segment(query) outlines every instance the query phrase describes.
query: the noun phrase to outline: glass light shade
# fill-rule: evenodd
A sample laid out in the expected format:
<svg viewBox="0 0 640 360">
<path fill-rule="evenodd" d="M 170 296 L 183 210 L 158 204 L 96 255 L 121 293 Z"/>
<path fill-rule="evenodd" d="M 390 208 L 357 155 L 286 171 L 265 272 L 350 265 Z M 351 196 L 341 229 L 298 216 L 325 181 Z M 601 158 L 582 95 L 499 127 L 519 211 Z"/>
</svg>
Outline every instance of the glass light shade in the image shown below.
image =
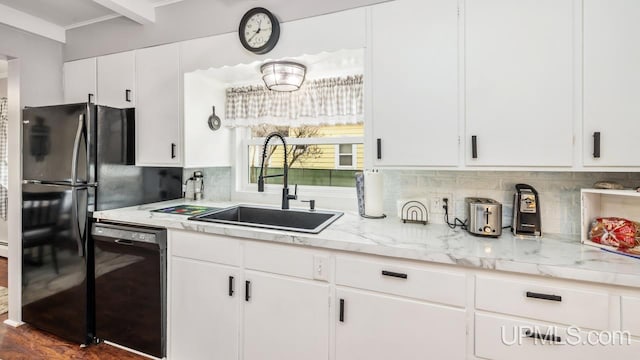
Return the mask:
<svg viewBox="0 0 640 360">
<path fill-rule="evenodd" d="M 286 92 L 298 90 L 304 81 L 306 73 L 306 68 L 304 65 L 297 63 L 284 61 L 267 62 L 261 66 L 262 77 L 265 84 L 270 90 Z"/>
</svg>

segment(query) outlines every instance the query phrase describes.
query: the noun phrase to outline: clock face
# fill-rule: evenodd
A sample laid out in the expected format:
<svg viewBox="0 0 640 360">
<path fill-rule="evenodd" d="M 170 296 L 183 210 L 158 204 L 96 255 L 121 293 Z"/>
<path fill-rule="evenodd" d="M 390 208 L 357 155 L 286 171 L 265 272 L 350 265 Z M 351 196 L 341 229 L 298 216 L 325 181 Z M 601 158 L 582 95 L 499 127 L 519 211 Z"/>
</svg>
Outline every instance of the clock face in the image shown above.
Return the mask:
<svg viewBox="0 0 640 360">
<path fill-rule="evenodd" d="M 263 13 L 259 13 L 254 15 L 249 18 L 245 27 L 244 35 L 246 39 L 249 46 L 253 48 L 259 48 L 265 45 L 271 36 L 273 30 L 271 21 L 267 15 Z"/>
<path fill-rule="evenodd" d="M 279 24 L 274 15 L 264 8 L 255 8 L 248 11 L 241 20 L 239 30 L 239 35 L 242 45 L 248 50 L 258 54 L 263 54 L 268 52 L 274 48 L 279 38 Z"/>
</svg>

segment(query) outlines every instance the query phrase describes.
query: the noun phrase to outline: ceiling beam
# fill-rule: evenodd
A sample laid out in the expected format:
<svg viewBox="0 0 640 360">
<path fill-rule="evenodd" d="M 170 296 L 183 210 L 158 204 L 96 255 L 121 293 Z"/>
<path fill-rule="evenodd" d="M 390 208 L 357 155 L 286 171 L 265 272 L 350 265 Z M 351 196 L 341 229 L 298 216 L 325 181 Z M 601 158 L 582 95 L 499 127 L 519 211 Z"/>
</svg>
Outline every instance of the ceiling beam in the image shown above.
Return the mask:
<svg viewBox="0 0 640 360">
<path fill-rule="evenodd" d="M 34 34 L 48 38 L 62 43 L 66 43 L 66 33 L 64 28 L 55 24 L 5 5 L 0 4 L 0 24 L 4 24 L 11 27 Z"/>
<path fill-rule="evenodd" d="M 107 8 L 140 24 L 149 24 L 155 22 L 155 7 L 149 0 L 92 0 L 95 2 Z"/>
</svg>

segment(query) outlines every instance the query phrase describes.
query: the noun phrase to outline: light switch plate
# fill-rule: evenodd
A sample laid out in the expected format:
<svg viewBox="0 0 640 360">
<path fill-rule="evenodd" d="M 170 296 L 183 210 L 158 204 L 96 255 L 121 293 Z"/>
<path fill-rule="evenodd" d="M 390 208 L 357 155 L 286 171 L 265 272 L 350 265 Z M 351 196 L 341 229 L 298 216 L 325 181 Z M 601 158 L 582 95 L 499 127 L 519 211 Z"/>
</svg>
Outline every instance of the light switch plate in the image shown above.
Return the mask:
<svg viewBox="0 0 640 360">
<path fill-rule="evenodd" d="M 321 280 L 328 281 L 328 271 L 329 261 L 328 257 L 322 256 L 314 256 L 314 263 L 313 278 L 316 280 Z"/>
</svg>

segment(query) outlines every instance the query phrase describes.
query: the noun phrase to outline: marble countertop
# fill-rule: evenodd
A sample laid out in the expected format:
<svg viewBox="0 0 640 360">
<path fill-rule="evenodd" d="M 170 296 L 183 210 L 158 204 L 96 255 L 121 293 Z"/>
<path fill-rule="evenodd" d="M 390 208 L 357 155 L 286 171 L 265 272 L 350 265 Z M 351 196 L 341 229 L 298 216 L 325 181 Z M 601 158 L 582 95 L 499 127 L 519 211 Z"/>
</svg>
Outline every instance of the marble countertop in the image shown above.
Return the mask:
<svg viewBox="0 0 640 360">
<path fill-rule="evenodd" d="M 96 212 L 92 215 L 98 219 L 163 227 L 281 243 L 311 246 L 321 248 L 462 266 L 511 272 L 557 278 L 625 286 L 640 287 L 640 259 L 610 253 L 588 245 L 582 245 L 578 237 L 546 234 L 540 239 L 523 239 L 515 237 L 507 232 L 498 238 L 485 238 L 473 236 L 462 230 L 453 230 L 445 225 L 435 224 L 405 224 L 397 218 L 375 219 L 363 219 L 355 213 L 347 212 L 319 234 L 308 234 L 186 220 L 189 216 L 165 214 L 151 211 L 160 208 L 184 204 L 217 207 L 228 207 L 236 203 L 177 200 L 105 211 Z"/>
</svg>

